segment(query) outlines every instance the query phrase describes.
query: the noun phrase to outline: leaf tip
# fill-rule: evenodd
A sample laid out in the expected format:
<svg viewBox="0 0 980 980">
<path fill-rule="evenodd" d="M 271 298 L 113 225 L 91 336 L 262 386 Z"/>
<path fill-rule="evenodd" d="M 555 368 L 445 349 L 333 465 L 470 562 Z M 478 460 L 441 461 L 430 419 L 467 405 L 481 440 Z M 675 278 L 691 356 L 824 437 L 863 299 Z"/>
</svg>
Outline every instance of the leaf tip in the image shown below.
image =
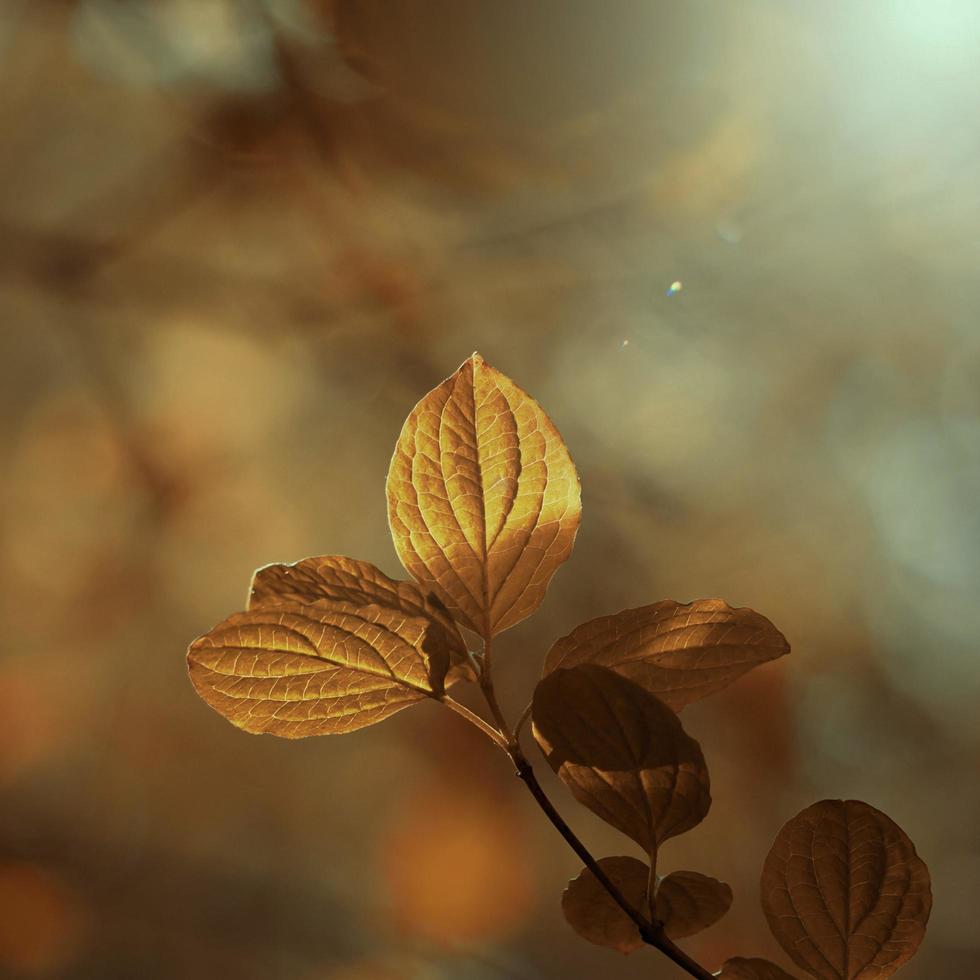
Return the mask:
<svg viewBox="0 0 980 980">
<path fill-rule="evenodd" d="M 495 369 L 490 365 L 479 351 L 473 351 L 469 358 L 468 357 L 460 369 L 468 367 L 471 374 L 475 380 L 476 376 L 483 372 L 489 372 L 495 374 Z"/>
</svg>

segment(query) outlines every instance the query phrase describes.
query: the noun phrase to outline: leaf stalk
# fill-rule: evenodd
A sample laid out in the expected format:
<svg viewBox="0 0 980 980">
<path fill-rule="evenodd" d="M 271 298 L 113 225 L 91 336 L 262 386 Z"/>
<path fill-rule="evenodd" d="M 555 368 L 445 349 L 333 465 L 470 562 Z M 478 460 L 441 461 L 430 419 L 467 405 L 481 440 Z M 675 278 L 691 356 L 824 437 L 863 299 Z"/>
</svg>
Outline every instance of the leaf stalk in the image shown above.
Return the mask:
<svg viewBox="0 0 980 980">
<path fill-rule="evenodd" d="M 505 751 L 508 751 L 508 742 L 501 732 L 496 729 L 481 717 L 461 703 L 448 696 L 444 696 L 441 700 L 445 705 L 486 734 L 493 742 Z"/>
</svg>

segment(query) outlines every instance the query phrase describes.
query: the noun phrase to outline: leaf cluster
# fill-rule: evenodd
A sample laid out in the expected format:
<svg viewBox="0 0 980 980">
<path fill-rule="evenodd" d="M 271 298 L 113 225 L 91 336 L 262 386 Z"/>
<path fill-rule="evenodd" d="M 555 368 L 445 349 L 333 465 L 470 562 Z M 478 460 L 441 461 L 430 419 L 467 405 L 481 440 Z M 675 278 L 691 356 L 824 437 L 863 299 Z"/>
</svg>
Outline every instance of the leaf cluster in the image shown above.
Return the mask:
<svg viewBox="0 0 980 980">
<path fill-rule="evenodd" d="M 684 730 L 679 713 L 686 705 L 717 692 L 753 668 L 790 652 L 784 636 L 761 614 L 710 597 L 684 604 L 666 600 L 590 620 L 553 643 L 527 712 L 510 727 L 493 690 L 492 638 L 537 610 L 557 569 L 570 556 L 581 517 L 580 481 L 566 446 L 552 421 L 529 395 L 475 353 L 413 408 L 397 441 L 387 480 L 388 517 L 395 548 L 412 581 L 395 581 L 367 562 L 333 555 L 267 566 L 254 573 L 246 609 L 229 617 L 189 646 L 190 680 L 204 701 L 242 730 L 291 738 L 352 732 L 426 699 L 447 705 L 479 728 L 508 754 L 541 807 L 586 864 L 563 894 L 562 907 L 569 924 L 586 940 L 627 953 L 652 944 L 696 978 L 713 976 L 674 944 L 718 922 L 733 902 L 730 886 L 696 871 L 659 872 L 664 843 L 698 825 L 711 808 L 709 773 L 699 743 Z M 781 829 L 762 870 L 762 907 L 774 935 L 798 967 L 819 980 L 881 980 L 912 957 L 923 937 L 931 903 L 928 871 L 907 836 L 888 817 L 863 802 L 827 800 L 805 809 Z M 522 723 L 529 714 L 534 738 L 548 763 L 577 801 L 635 843 L 645 855 L 594 858 L 566 825 L 537 781 L 520 743 Z M 718 974 L 727 980 L 785 980 L 790 974 L 762 959 L 731 958 Z M 461 681 L 479 684 L 491 717 L 480 716 L 453 699 L 448 691 Z"/>
</svg>

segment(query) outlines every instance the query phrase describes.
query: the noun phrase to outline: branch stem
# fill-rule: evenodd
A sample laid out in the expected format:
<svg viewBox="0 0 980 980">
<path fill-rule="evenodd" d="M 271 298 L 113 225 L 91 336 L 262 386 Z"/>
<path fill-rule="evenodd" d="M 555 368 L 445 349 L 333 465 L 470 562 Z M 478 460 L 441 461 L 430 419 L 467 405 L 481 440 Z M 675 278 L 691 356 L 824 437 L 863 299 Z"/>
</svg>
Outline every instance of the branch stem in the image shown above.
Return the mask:
<svg viewBox="0 0 980 980">
<path fill-rule="evenodd" d="M 514 746 L 509 753 L 517 769 L 517 775 L 525 784 L 539 806 L 564 839 L 615 901 L 636 926 L 644 942 L 656 948 L 687 973 L 699 980 L 715 980 L 714 976 L 675 945 L 664 933 L 661 925 L 650 921 L 632 906 L 556 809 L 538 781 L 531 766 L 519 746 Z"/>
<path fill-rule="evenodd" d="M 659 950 L 689 975 L 700 980 L 715 980 L 714 976 L 680 949 L 666 936 L 660 923 L 649 919 L 633 907 L 557 810 L 540 784 L 519 743 L 520 728 L 530 713 L 530 707 L 523 713 L 515 731 L 509 728 L 495 694 L 491 670 L 492 664 L 491 640 L 488 632 L 485 636 L 479 683 L 498 729 L 492 737 L 507 753 L 516 767 L 516 774 L 524 783 L 543 812 L 576 854 L 635 925 L 645 943 Z M 449 705 L 485 730 L 491 727 L 463 706 L 446 699 Z"/>
<path fill-rule="evenodd" d="M 609 877 L 557 810 L 538 781 L 531 765 L 524 755 L 522 750 L 518 749 L 510 755 L 516 766 L 516 775 L 523 781 L 543 812 L 576 854 L 634 923 L 642 933 L 651 926 L 642 914 L 635 910 L 616 885 Z"/>
</svg>

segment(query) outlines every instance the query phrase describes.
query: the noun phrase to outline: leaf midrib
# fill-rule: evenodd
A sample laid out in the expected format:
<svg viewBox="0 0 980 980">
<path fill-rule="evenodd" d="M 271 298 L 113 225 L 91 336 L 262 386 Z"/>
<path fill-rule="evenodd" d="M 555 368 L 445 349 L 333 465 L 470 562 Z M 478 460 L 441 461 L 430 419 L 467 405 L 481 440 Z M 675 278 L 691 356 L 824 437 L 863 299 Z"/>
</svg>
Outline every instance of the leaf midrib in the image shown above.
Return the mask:
<svg viewBox="0 0 980 980">
<path fill-rule="evenodd" d="M 375 651 L 388 668 L 387 672 L 365 668 L 334 659 L 319 652 L 309 653 L 299 651 L 271 649 L 267 647 L 252 647 L 221 644 L 210 648 L 240 653 L 285 655 L 308 659 L 330 666 L 389 680 L 395 684 L 418 691 L 430 697 L 435 696 L 435 692 L 419 686 L 397 676 L 380 652 Z M 300 639 L 306 644 L 317 650 L 316 644 L 312 640 L 299 630 L 281 623 L 270 622 L 249 624 L 256 626 L 272 626 Z M 368 625 L 379 627 L 401 643 L 418 653 L 417 649 L 388 627 L 378 622 L 366 619 L 354 613 L 346 612 L 343 615 L 349 615 Z M 331 623 L 318 623 L 318 625 L 328 626 L 366 645 L 371 646 L 367 641 L 346 629 Z M 200 664 L 204 668 L 222 676 L 233 677 L 245 677 L 246 675 L 225 672 Z M 233 628 L 238 629 L 241 624 L 236 624 Z"/>
</svg>

